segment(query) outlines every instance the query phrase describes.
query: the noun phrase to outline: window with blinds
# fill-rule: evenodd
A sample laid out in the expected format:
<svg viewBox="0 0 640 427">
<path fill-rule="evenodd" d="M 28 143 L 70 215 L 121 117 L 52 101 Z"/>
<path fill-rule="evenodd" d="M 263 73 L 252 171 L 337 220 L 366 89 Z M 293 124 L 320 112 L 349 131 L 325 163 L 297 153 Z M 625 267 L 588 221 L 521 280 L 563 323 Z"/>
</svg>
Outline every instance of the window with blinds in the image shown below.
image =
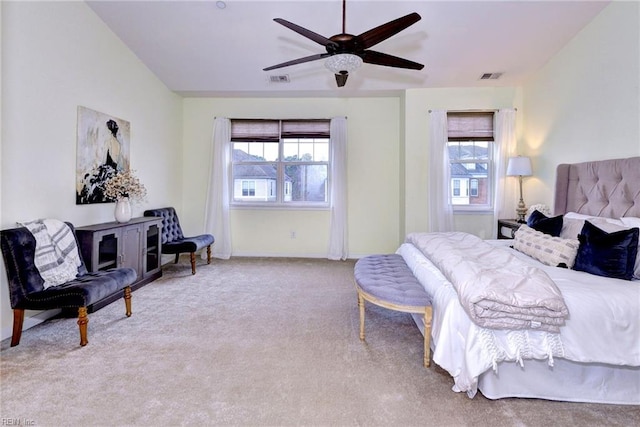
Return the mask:
<svg viewBox="0 0 640 427">
<path fill-rule="evenodd" d="M 493 166 L 493 161 L 492 157 L 494 136 L 493 128 L 494 118 L 493 112 L 449 112 L 447 116 L 448 142 L 448 151 L 450 163 L 450 182 L 451 200 L 454 210 L 492 210 Z"/>
<path fill-rule="evenodd" d="M 233 191 L 231 192 L 232 203 L 236 205 L 310 207 L 327 207 L 329 198 L 328 192 L 330 139 L 330 120 L 279 120 L 231 119 L 231 126 Z"/>
</svg>

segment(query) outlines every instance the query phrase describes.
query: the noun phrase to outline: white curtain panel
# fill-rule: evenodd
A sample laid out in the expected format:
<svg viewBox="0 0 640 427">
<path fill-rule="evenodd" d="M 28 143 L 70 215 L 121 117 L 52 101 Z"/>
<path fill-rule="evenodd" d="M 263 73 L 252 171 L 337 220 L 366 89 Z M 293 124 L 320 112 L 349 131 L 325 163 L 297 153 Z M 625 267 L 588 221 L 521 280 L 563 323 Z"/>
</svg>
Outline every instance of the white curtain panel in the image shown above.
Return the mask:
<svg viewBox="0 0 640 427">
<path fill-rule="evenodd" d="M 516 111 L 513 109 L 502 109 L 494 114 L 494 148 L 495 170 L 494 189 L 493 193 L 494 199 L 494 217 L 492 234 L 493 238 L 497 238 L 498 229 L 497 224 L 497 219 L 502 218 L 513 218 L 515 214 L 516 201 L 515 192 L 516 187 L 508 182 L 509 177 L 506 176 L 508 158 L 515 155 L 516 146 L 515 123 Z"/>
<path fill-rule="evenodd" d="M 347 203 L 347 121 L 345 117 L 337 117 L 331 119 L 330 128 L 331 164 L 330 181 L 331 188 L 330 195 L 330 233 L 329 240 L 328 259 L 335 260 L 346 260 L 348 255 Z"/>
<path fill-rule="evenodd" d="M 430 140 L 429 167 L 428 209 L 429 217 L 428 225 L 431 232 L 440 232 L 453 231 L 453 211 L 449 186 L 450 178 L 450 164 L 449 155 L 447 147 L 448 138 L 447 119 L 447 112 L 444 110 L 434 110 L 429 113 Z"/>
<path fill-rule="evenodd" d="M 231 121 L 226 118 L 215 118 L 214 125 L 209 179 L 205 209 L 205 231 L 214 235 L 215 242 L 212 248 L 212 257 L 228 260 L 231 256 L 231 234 L 229 218 L 229 178 L 231 158 Z M 201 256 L 206 259 L 206 254 L 203 250 Z"/>
</svg>

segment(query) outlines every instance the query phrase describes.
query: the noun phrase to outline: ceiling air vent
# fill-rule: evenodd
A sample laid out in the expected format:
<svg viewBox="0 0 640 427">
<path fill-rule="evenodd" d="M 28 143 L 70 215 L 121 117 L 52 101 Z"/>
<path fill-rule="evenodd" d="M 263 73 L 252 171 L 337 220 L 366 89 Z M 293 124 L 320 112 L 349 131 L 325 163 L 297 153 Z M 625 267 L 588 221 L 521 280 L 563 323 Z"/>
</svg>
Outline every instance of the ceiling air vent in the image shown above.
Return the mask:
<svg viewBox="0 0 640 427">
<path fill-rule="evenodd" d="M 498 79 L 502 76 L 503 73 L 499 72 L 495 73 L 485 73 L 481 75 L 480 80 L 484 80 L 493 79 L 493 80 Z"/>
<path fill-rule="evenodd" d="M 287 74 L 283 75 L 273 75 L 269 76 L 269 81 L 272 83 L 289 83 L 290 81 L 289 75 L 285 75 Z"/>
</svg>

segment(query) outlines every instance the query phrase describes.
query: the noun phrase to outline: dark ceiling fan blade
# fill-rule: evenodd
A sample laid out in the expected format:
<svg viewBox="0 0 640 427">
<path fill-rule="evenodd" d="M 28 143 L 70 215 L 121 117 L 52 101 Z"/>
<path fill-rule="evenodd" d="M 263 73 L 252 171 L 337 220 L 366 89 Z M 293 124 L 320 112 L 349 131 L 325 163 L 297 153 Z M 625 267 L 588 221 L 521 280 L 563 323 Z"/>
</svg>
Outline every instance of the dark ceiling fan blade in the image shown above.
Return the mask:
<svg viewBox="0 0 640 427">
<path fill-rule="evenodd" d="M 346 71 L 341 71 L 339 74 L 335 74 L 335 77 L 337 84 L 338 87 L 342 87 L 345 86 L 348 76 L 348 72 Z"/>
<path fill-rule="evenodd" d="M 295 24 L 280 18 L 275 18 L 274 21 L 286 27 L 319 44 L 325 46 L 336 43 L 321 35 Z"/>
<path fill-rule="evenodd" d="M 412 61 L 376 51 L 367 50 L 358 54 L 362 59 L 366 63 L 384 66 L 420 70 L 424 68 L 424 65 Z"/>
<path fill-rule="evenodd" d="M 296 59 L 268 67 L 262 70 L 267 71 L 312 61 L 341 54 L 356 55 L 361 58 L 363 62 L 371 64 L 399 68 L 422 70 L 424 65 L 405 59 L 376 51 L 367 50 L 371 47 L 389 38 L 421 20 L 421 16 L 414 12 L 371 29 L 357 36 L 346 33 L 345 27 L 346 15 L 346 0 L 342 1 L 342 33 L 334 35 L 328 38 L 295 24 L 280 18 L 275 18 L 274 21 L 323 46 L 327 52 Z M 346 69 L 335 73 L 342 68 L 333 63 L 328 68 L 333 70 L 338 87 L 344 87 L 349 76 Z M 343 61 L 344 58 L 335 57 Z M 358 60 L 356 67 L 360 65 Z"/>
<path fill-rule="evenodd" d="M 321 54 L 317 54 L 301 58 L 296 59 L 265 68 L 264 67 L 263 71 L 267 71 L 275 69 L 289 66 L 321 59 L 332 55 L 328 53 L 323 53 Z"/>
<path fill-rule="evenodd" d="M 414 12 L 405 16 L 381 25 L 365 32 L 357 36 L 358 44 L 362 49 L 367 49 L 381 42 L 405 29 L 420 20 L 421 16 L 417 13 Z"/>
</svg>

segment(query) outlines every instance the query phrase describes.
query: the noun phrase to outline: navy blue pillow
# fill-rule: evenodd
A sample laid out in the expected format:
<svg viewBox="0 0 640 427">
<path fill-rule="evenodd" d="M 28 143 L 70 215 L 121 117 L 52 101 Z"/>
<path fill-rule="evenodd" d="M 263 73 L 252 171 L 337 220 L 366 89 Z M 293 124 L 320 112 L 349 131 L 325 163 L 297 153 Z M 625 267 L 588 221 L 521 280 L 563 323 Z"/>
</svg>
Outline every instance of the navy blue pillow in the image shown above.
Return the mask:
<svg viewBox="0 0 640 427">
<path fill-rule="evenodd" d="M 527 225 L 532 228 L 536 230 L 555 237 L 559 236 L 562 229 L 563 223 L 563 219 L 562 215 L 554 217 L 547 217 L 542 213 L 537 210 L 534 210 L 529 217 L 527 221 Z"/>
<path fill-rule="evenodd" d="M 638 249 L 638 240 L 640 231 L 637 227 L 625 230 L 609 233 L 586 221 L 578 237 L 580 244 L 573 269 L 590 273 L 596 275 L 627 280 L 631 280 L 634 272 L 634 266 Z"/>
</svg>

